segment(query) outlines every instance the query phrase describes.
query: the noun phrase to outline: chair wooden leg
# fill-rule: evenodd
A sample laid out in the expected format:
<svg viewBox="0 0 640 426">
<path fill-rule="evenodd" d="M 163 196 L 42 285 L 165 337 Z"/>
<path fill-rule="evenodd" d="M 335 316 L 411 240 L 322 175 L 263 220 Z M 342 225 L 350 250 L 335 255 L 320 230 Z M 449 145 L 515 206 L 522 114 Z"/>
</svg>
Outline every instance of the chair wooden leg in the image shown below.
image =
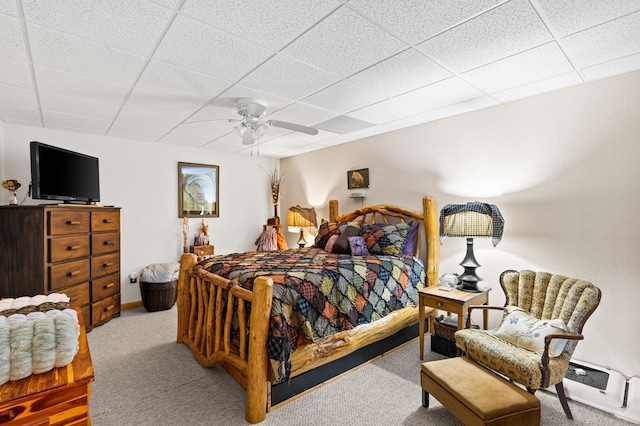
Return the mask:
<svg viewBox="0 0 640 426">
<path fill-rule="evenodd" d="M 429 394 L 427 391 L 423 390 L 422 395 L 422 406 L 426 408 L 429 408 Z"/>
<path fill-rule="evenodd" d="M 570 408 L 569 408 L 562 381 L 561 383 L 560 381 L 559 383 L 555 384 L 556 391 L 559 399 L 564 411 L 567 418 L 568 419 L 573 419 L 573 417 Z"/>
</svg>

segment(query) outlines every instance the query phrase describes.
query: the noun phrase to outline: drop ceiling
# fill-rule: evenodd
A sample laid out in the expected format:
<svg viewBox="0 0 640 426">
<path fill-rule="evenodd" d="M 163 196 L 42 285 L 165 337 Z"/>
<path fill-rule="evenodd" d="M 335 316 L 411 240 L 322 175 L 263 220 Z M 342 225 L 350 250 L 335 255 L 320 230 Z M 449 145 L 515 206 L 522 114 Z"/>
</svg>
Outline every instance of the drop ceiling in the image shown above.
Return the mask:
<svg viewBox="0 0 640 426">
<path fill-rule="evenodd" d="M 5 122 L 252 155 L 283 158 L 598 79 L 640 69 L 640 0 L 346 0 L 0 0 L 0 120 Z M 246 147 L 228 119 L 238 119 L 234 103 L 241 98 L 255 99 L 267 105 L 266 118 L 320 128 L 315 137 L 271 126 L 257 144 Z"/>
</svg>

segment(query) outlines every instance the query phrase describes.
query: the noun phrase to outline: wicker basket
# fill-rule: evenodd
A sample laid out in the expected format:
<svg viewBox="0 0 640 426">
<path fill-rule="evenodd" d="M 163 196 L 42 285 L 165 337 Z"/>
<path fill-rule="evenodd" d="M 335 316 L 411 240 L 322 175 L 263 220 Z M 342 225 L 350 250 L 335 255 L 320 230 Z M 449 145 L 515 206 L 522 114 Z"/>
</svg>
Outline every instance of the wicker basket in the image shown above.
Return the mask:
<svg viewBox="0 0 640 426">
<path fill-rule="evenodd" d="M 175 303 L 177 298 L 177 280 L 164 283 L 152 283 L 140 281 L 140 287 L 143 304 L 147 311 L 151 312 L 171 309 Z"/>
<path fill-rule="evenodd" d="M 449 325 L 439 322 L 434 322 L 434 334 L 447 340 L 451 341 L 455 341 L 454 334 L 457 330 L 456 326 Z"/>
</svg>

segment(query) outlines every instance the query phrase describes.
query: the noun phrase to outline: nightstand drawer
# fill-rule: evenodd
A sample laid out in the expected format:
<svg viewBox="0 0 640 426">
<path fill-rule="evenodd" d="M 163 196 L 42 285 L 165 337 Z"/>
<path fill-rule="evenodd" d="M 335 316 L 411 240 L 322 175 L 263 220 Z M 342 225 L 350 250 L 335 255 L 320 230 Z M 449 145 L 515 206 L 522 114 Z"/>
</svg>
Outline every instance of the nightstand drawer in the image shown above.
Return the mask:
<svg viewBox="0 0 640 426">
<path fill-rule="evenodd" d="M 461 305 L 461 303 L 455 303 L 448 300 L 438 299 L 440 298 L 427 297 L 426 302 L 427 306 L 433 307 L 439 310 L 450 312 L 457 312 Z"/>
</svg>

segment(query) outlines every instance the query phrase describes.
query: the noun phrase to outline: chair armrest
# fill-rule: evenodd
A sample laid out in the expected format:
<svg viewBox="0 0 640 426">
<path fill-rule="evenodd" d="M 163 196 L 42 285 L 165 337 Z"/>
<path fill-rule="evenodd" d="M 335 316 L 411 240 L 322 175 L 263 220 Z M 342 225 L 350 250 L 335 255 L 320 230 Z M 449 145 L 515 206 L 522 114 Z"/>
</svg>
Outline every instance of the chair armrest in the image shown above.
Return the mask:
<svg viewBox="0 0 640 426">
<path fill-rule="evenodd" d="M 549 347 L 552 339 L 557 338 L 565 339 L 570 340 L 583 340 L 584 338 L 583 334 L 565 333 L 556 333 L 547 335 L 544 340 L 545 342 L 544 349 L 541 358 L 541 363 L 540 368 L 542 372 L 542 387 L 545 388 L 549 386 L 549 380 L 548 365 L 550 356 L 549 355 Z"/>
<path fill-rule="evenodd" d="M 502 306 L 498 306 L 478 305 L 471 305 L 470 307 L 469 305 L 467 312 L 467 316 L 465 324 L 465 328 L 470 328 L 471 326 L 471 314 L 472 310 L 476 309 L 485 310 L 501 310 L 501 311 L 505 308 Z"/>
</svg>

